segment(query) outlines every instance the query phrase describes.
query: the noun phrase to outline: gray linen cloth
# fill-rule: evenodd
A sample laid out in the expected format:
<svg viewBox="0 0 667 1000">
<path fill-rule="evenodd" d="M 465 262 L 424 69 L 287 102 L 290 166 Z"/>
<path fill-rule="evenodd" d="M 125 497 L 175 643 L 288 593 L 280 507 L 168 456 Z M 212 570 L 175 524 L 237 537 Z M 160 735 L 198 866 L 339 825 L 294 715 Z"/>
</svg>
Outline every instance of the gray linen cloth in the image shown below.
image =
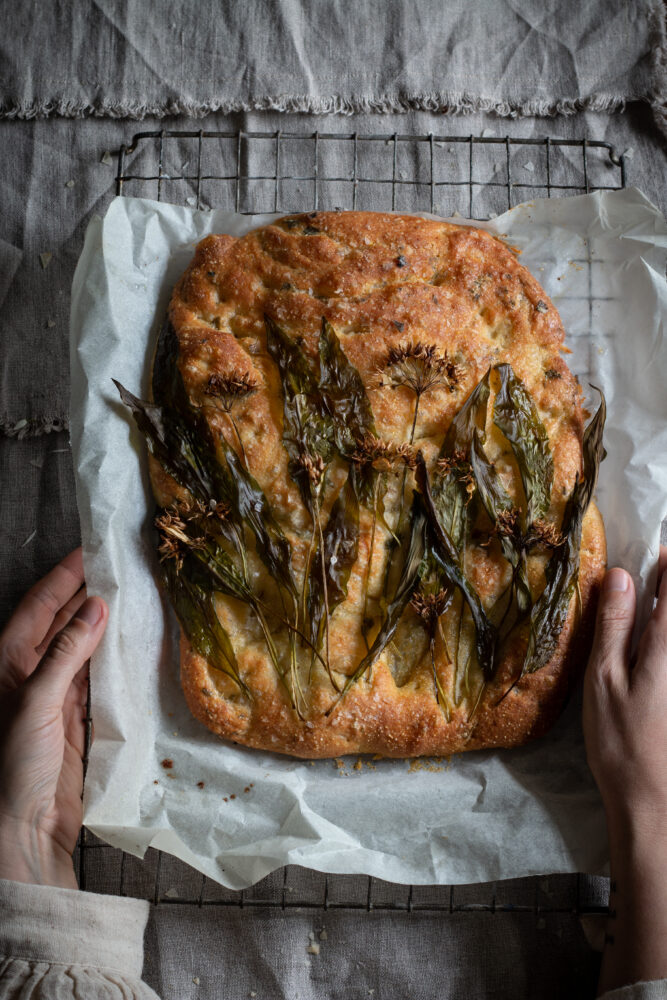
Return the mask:
<svg viewBox="0 0 667 1000">
<path fill-rule="evenodd" d="M 664 99 L 657 77 L 660 59 L 664 57 L 664 34 L 660 0 L 587 0 L 583 3 L 536 0 L 412 0 L 408 3 L 379 0 L 338 0 L 222 3 L 217 0 L 161 0 L 160 6 L 135 0 L 74 0 L 62 5 L 6 0 L 5 24 L 14 26 L 0 38 L 0 107 L 5 115 L 24 117 L 49 114 L 138 117 L 178 114 L 200 117 L 213 111 L 366 112 L 492 110 L 501 114 L 544 115 L 582 110 L 615 111 L 629 101 L 643 100 L 658 104 Z"/>
<path fill-rule="evenodd" d="M 142 862 L 88 838 L 92 847 L 83 851 L 82 884 L 94 892 L 123 894 L 160 901 L 150 910 L 144 977 L 165 999 L 244 997 L 335 998 L 463 997 L 581 998 L 593 996 L 599 958 L 588 944 L 576 912 L 606 906 L 607 880 L 572 876 L 475 886 L 415 888 L 413 913 L 407 912 L 408 888 L 359 878 L 330 876 L 328 887 L 331 909 L 323 912 L 324 876 L 291 867 L 285 876 L 287 901 L 305 905 L 265 908 L 254 903 L 281 900 L 283 871 L 248 891 L 246 909 L 238 909 L 238 899 L 174 859 L 151 850 Z M 8 239 L 24 248 L 23 256 L 1 311 L 5 374 L 1 409 L 12 437 L 0 437 L 0 622 L 4 621 L 24 590 L 80 540 L 67 432 L 32 435 L 67 416 L 67 348 L 69 287 L 87 221 L 93 212 L 102 213 L 113 195 L 115 164 L 101 162 L 104 152 L 130 140 L 136 129 L 159 127 L 160 122 L 50 121 L 4 123 L 0 151 L 6 162 L 5 183 L 26 193 L 28 210 L 13 202 Z M 610 140 L 627 157 L 628 183 L 637 183 L 659 204 L 664 201 L 663 157 L 652 136 L 650 114 L 636 105 L 625 115 L 588 114 L 541 123 L 503 120 L 491 115 L 444 118 L 422 113 L 374 118 L 318 119 L 322 132 L 440 133 L 588 137 Z M 306 116 L 211 116 L 205 127 L 312 131 L 313 121 Z M 202 188 L 204 202 L 234 207 L 233 187 Z M 164 198 L 184 200 L 196 194 L 192 183 L 164 181 Z M 476 215 L 507 207 L 493 199 L 505 189 L 483 188 Z M 526 164 L 538 165 L 535 149 L 517 148 L 519 175 L 539 180 Z M 454 199 L 443 208 L 468 214 L 468 188 L 448 191 Z M 127 183 L 128 194 L 155 196 L 155 181 Z M 328 934 L 317 957 L 306 952 L 311 933 L 317 937 L 323 925 Z M 177 168 L 188 158 L 192 140 L 178 143 Z M 562 177 L 580 184 L 574 160 Z M 333 187 L 326 205 L 335 206 L 343 192 Z M 377 208 L 387 208 L 386 193 L 377 190 Z M 38 255 L 46 250 L 54 254 L 44 269 Z M 406 909 L 388 912 L 378 908 L 396 903 Z M 285 199 L 302 196 L 295 188 L 284 192 Z M 256 196 L 274 197 L 272 185 Z M 312 198 L 312 190 L 303 187 L 302 198 Z M 423 977 L 415 988 L 415 968 Z M 202 899 L 202 907 L 183 902 Z M 191 122 L 166 123 L 188 128 Z M 532 195 L 524 188 L 516 199 Z M 451 163 L 452 176 L 462 166 Z"/>
<path fill-rule="evenodd" d="M 659 2 L 543 4 L 541 0 L 402 4 L 362 3 L 189 4 L 165 0 L 159 6 L 103 1 L 50 5 L 3 1 L 5 31 L 0 39 L 0 118 L 0 158 L 4 186 L 0 253 L 0 624 L 26 588 L 80 540 L 67 431 L 69 383 L 67 356 L 69 289 L 90 215 L 104 212 L 114 193 L 115 159 L 106 157 L 142 127 L 408 133 L 584 137 L 606 139 L 627 155 L 628 183 L 636 183 L 659 205 L 664 199 L 664 163 L 649 105 L 658 118 L 664 106 L 664 30 Z M 323 912 L 324 876 L 291 867 L 248 891 L 253 902 L 286 898 L 304 907 L 248 907 L 176 860 L 151 850 L 143 862 L 95 842 L 81 856 L 81 883 L 91 890 L 154 899 L 148 926 L 145 978 L 164 997 L 346 998 L 451 997 L 592 997 L 599 959 L 587 944 L 575 910 L 606 905 L 606 879 L 527 879 L 487 886 L 423 887 L 413 899 L 431 911 L 348 909 L 409 900 L 407 887 L 341 876 L 328 878 L 330 910 Z M 243 210 L 273 210 L 271 184 L 245 187 Z M 478 187 L 475 216 L 504 210 L 502 188 Z M 204 204 L 234 208 L 233 185 L 210 185 L 201 192 Z M 285 189 L 279 208 L 309 207 L 313 188 L 304 183 Z M 348 206 L 349 184 L 322 188 L 320 207 Z M 442 213 L 468 215 L 468 188 L 451 189 Z M 196 196 L 193 183 L 164 181 L 163 197 L 178 202 Z M 386 188 L 376 188 L 365 207 L 388 209 Z M 562 179 L 584 188 L 577 165 L 565 162 Z M 329 158 L 327 174 L 347 177 L 349 162 Z M 155 197 L 155 182 L 135 183 L 126 193 Z M 317 112 L 324 117 L 256 113 L 263 108 Z M 518 163 L 528 181 L 535 156 L 521 148 Z M 560 113 L 556 119 L 512 121 L 511 115 Z M 318 956 L 307 953 L 309 941 L 328 928 Z M 136 168 L 147 172 L 149 154 L 137 153 Z M 112 116 L 146 118 L 141 124 L 109 120 Z M 180 142 L 178 169 L 192 154 Z M 527 185 L 514 200 L 541 195 Z M 242 169 L 268 172 L 260 162 L 247 162 Z M 441 115 L 444 110 L 474 112 L 468 117 Z M 629 115 L 608 114 L 633 101 Z M 452 179 L 465 167 L 451 160 Z M 200 119 L 169 118 L 184 111 Z M 62 116 L 97 118 L 70 122 Z"/>
<path fill-rule="evenodd" d="M 580 964 L 576 939 L 563 932 L 563 920 L 553 919 L 536 928 L 525 917 L 512 919 L 500 934 L 496 917 L 489 914 L 475 921 L 475 931 L 486 938 L 484 951 L 492 953 L 494 965 L 475 962 L 475 940 L 468 939 L 469 954 L 461 951 L 461 940 L 443 932 L 439 947 L 433 948 L 431 938 L 432 917 L 422 913 L 401 916 L 374 913 L 363 916 L 353 937 L 346 933 L 345 916 L 337 911 L 318 917 L 263 912 L 256 914 L 257 937 L 248 935 L 248 914 L 241 911 L 216 921 L 195 907 L 174 907 L 164 923 L 162 940 L 149 931 L 144 976 L 165 1000 L 266 998 L 272 1000 L 307 1000 L 311 997 L 354 1000 L 409 998 L 415 1000 L 482 997 L 561 998 L 592 998 L 594 991 L 593 967 Z M 0 880 L 0 1000 L 69 1000 L 84 996 L 89 1000 L 157 1000 L 156 994 L 140 978 L 143 934 L 149 907 L 146 902 Z M 599 1000 L 659 1000 L 667 995 L 667 980 L 632 985 L 603 995 Z M 556 962 L 566 957 L 570 969 L 569 976 L 554 975 Z M 535 943 L 540 950 L 542 973 L 539 983 L 534 971 Z M 542 940 L 554 935 L 560 939 L 560 949 L 545 947 Z M 506 949 L 508 936 L 515 937 L 515 951 Z M 545 970 L 551 973 L 550 986 L 543 987 Z M 275 953 L 275 939 L 283 939 L 280 954 Z"/>
</svg>

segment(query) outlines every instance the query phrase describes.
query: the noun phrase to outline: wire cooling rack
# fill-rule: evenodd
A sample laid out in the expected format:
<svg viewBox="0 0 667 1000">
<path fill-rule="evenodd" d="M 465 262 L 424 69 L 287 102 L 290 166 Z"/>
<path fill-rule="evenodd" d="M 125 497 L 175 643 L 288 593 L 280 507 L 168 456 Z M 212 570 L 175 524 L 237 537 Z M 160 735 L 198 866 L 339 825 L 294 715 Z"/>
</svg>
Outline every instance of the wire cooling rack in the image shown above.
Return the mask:
<svg viewBox="0 0 667 1000">
<path fill-rule="evenodd" d="M 483 219 L 531 198 L 625 188 L 625 160 L 609 143 L 603 141 L 475 136 L 333 133 L 230 131 L 158 131 L 136 133 L 130 144 L 120 146 L 116 184 L 118 194 L 144 196 L 204 208 L 216 207 L 245 214 L 342 208 L 353 209 L 424 211 Z"/>
<path fill-rule="evenodd" d="M 603 141 L 474 136 L 335 133 L 276 131 L 179 131 L 165 130 L 138 133 L 119 149 L 116 188 L 118 195 L 147 197 L 197 208 L 217 208 L 248 214 L 336 208 L 433 212 L 484 220 L 534 197 L 557 197 L 626 187 L 625 161 L 609 143 Z M 150 848 L 143 862 L 103 843 L 84 829 L 81 833 L 76 859 L 81 889 L 147 898 L 156 906 L 186 904 L 203 906 L 407 911 L 458 913 L 522 911 L 532 913 L 538 923 L 549 913 L 595 914 L 607 910 L 608 880 L 581 875 L 556 875 L 473 885 L 437 886 L 404 886 L 367 876 L 327 875 L 293 865 L 280 869 L 241 893 L 226 889 L 169 855 Z M 593 306 L 589 276 L 587 300 Z"/>
</svg>

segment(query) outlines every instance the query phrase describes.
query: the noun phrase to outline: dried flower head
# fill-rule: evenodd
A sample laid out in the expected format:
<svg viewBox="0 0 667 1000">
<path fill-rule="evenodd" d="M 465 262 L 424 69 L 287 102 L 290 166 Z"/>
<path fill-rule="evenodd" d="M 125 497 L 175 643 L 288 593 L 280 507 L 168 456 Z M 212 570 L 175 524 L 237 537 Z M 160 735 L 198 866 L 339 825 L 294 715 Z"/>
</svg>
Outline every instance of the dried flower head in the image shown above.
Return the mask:
<svg viewBox="0 0 667 1000">
<path fill-rule="evenodd" d="M 184 557 L 190 550 L 203 548 L 205 543 L 204 536 L 188 534 L 188 524 L 201 515 L 192 513 L 197 500 L 190 503 L 173 505 L 156 517 L 154 522 L 160 537 L 159 550 L 161 561 L 171 558 L 176 559 L 177 571 L 181 569 Z"/>
<path fill-rule="evenodd" d="M 536 520 L 531 526 L 525 541 L 526 549 L 539 548 L 556 548 L 562 546 L 565 542 L 565 538 L 552 522 L 540 520 Z"/>
<path fill-rule="evenodd" d="M 318 455 L 313 456 L 306 452 L 302 452 L 299 457 L 299 463 L 306 472 L 313 487 L 316 488 L 320 485 L 324 472 L 325 467 L 322 457 Z"/>
<path fill-rule="evenodd" d="M 357 439 L 355 452 L 351 455 L 351 461 L 363 465 L 370 465 L 377 471 L 385 472 L 402 465 L 414 470 L 416 463 L 416 456 L 413 448 L 406 444 L 397 444 L 383 440 L 371 434 L 367 434 L 362 438 Z"/>
<path fill-rule="evenodd" d="M 418 396 L 435 387 L 447 387 L 452 393 L 459 384 L 463 373 L 461 367 L 450 359 L 446 352 L 440 354 L 436 346 L 418 342 L 411 344 L 401 344 L 397 347 L 390 348 L 377 373 L 378 387 L 386 386 L 394 389 L 403 386 L 408 387 Z"/>
<path fill-rule="evenodd" d="M 410 603 L 412 608 L 422 620 L 425 625 L 430 629 L 434 628 L 437 623 L 438 618 L 446 611 L 452 599 L 452 592 L 447 588 L 443 588 L 435 594 L 426 594 L 420 591 L 414 594 Z"/>
<path fill-rule="evenodd" d="M 436 465 L 437 470 L 443 477 L 452 473 L 460 482 L 465 483 L 466 490 L 468 498 L 466 503 L 469 503 L 475 491 L 476 487 L 471 465 L 464 452 L 460 450 L 455 450 L 449 455 L 441 458 L 437 460 Z"/>
<path fill-rule="evenodd" d="M 235 403 L 253 394 L 257 389 L 257 381 L 247 372 L 243 374 L 232 371 L 225 373 L 214 373 L 210 376 L 204 392 L 206 396 L 212 397 L 219 401 L 224 411 L 229 413 Z"/>
<path fill-rule="evenodd" d="M 496 531 L 499 535 L 513 538 L 519 547 L 522 543 L 520 513 L 519 509 L 515 507 L 510 508 L 499 512 L 496 519 Z"/>
</svg>

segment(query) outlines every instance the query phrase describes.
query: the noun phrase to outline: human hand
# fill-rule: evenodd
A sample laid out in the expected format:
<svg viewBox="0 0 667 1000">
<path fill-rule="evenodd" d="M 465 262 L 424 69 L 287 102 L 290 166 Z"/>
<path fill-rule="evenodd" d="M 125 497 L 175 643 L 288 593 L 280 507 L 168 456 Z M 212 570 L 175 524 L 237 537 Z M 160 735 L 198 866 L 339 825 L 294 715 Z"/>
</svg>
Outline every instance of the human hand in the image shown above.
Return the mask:
<svg viewBox="0 0 667 1000">
<path fill-rule="evenodd" d="M 658 575 L 658 599 L 633 662 L 629 654 L 635 615 L 635 595 L 631 577 L 621 569 L 612 569 L 605 578 L 598 611 L 596 633 L 584 683 L 583 721 L 588 760 L 603 800 L 608 824 L 611 876 L 609 912 L 598 994 L 637 982 L 667 978 L 667 954 L 663 945 L 667 937 L 667 549 L 662 547 Z"/>
<path fill-rule="evenodd" d="M 630 645 L 634 625 L 636 600 L 632 578 L 623 570 L 616 567 L 607 573 L 600 598 L 594 642 L 584 682 L 583 722 L 588 761 L 603 799 L 609 823 L 616 827 L 633 826 L 651 832 L 667 831 L 667 571 L 667 547 L 662 547 L 658 575 L 658 599 L 650 620 L 642 636 L 634 664 L 630 660 Z"/>
<path fill-rule="evenodd" d="M 77 889 L 72 857 L 82 819 L 83 761 L 88 670 L 87 661 L 103 636 L 109 609 L 101 598 L 86 598 L 81 548 L 71 553 L 27 593 L 0 635 L 0 878 Z"/>
</svg>

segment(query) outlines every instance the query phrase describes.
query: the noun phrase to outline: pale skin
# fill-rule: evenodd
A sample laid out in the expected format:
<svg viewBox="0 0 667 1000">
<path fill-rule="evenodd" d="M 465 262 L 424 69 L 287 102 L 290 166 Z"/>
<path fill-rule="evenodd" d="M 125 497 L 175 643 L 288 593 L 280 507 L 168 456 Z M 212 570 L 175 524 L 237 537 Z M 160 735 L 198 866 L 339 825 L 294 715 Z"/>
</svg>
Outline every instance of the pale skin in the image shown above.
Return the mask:
<svg viewBox="0 0 667 1000">
<path fill-rule="evenodd" d="M 602 588 L 595 639 L 584 682 L 584 727 L 589 765 L 602 795 L 609 829 L 612 885 L 609 921 L 598 992 L 643 980 L 667 978 L 667 782 L 667 571 L 667 549 L 662 549 L 657 604 L 632 664 L 629 649 L 635 613 L 635 595 L 631 577 L 620 568 L 609 570 Z M 0 636 L 0 879 L 77 889 L 72 857 L 82 818 L 81 801 L 88 659 L 102 639 L 109 611 L 101 597 L 86 597 L 81 550 L 76 549 L 27 593 Z"/>
</svg>

